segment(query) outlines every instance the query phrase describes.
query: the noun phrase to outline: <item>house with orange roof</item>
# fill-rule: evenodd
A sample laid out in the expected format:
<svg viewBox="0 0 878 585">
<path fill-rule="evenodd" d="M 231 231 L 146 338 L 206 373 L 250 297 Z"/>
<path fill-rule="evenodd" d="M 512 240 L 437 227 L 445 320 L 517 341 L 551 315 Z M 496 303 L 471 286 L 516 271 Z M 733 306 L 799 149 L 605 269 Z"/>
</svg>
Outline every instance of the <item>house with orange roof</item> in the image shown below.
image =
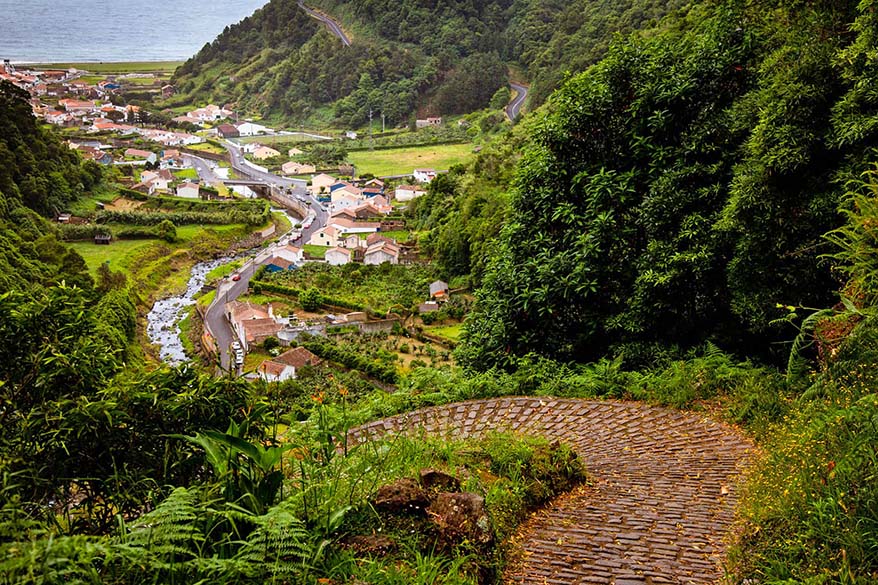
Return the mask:
<svg viewBox="0 0 878 585">
<path fill-rule="evenodd" d="M 363 263 L 367 265 L 379 265 L 384 263 L 397 264 L 399 263 L 400 248 L 397 245 L 384 240 L 369 246 L 366 250 L 364 257 Z"/>
<path fill-rule="evenodd" d="M 308 243 L 310 245 L 333 247 L 338 246 L 339 229 L 331 225 L 320 229 L 313 233 Z"/>
<path fill-rule="evenodd" d="M 260 377 L 267 382 L 280 382 L 298 377 L 298 373 L 305 367 L 315 367 L 320 365 L 322 361 L 319 357 L 302 347 L 297 347 L 286 352 L 270 360 L 264 360 L 257 369 Z"/>
<path fill-rule="evenodd" d="M 352 262 L 354 255 L 353 250 L 339 247 L 333 247 L 325 253 L 324 258 L 327 264 L 335 266 L 348 264 Z"/>
</svg>

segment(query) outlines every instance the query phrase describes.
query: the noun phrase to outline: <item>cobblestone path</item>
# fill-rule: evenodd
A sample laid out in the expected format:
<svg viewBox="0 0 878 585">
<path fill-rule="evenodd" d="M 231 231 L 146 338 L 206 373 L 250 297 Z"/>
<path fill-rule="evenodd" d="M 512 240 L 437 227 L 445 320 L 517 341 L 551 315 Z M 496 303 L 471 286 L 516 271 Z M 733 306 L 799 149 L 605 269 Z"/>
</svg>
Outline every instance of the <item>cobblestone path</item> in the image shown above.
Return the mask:
<svg viewBox="0 0 878 585">
<path fill-rule="evenodd" d="M 374 422 L 351 431 L 352 438 L 360 441 L 390 433 L 422 429 L 430 433 L 457 439 L 497 430 L 541 435 L 571 443 L 584 463 L 591 483 L 559 498 L 529 519 L 520 531 L 520 550 L 504 575 L 506 583 L 551 585 L 572 584 L 640 585 L 716 583 L 721 580 L 725 538 L 732 521 L 736 490 L 735 479 L 754 446 L 734 429 L 698 414 L 633 403 L 531 397 L 491 399 L 434 407 Z"/>
</svg>

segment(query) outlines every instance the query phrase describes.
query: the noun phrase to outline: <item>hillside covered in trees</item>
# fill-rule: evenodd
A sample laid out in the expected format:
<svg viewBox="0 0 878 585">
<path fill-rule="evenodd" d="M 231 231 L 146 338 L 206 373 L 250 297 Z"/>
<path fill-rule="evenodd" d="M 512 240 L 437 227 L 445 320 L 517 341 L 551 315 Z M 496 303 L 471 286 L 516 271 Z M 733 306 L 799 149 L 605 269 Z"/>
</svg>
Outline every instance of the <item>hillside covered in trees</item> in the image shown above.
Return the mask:
<svg viewBox="0 0 878 585">
<path fill-rule="evenodd" d="M 784 359 L 785 347 L 773 345 L 782 336 L 777 305 L 821 307 L 832 303 L 840 282 L 826 255 L 831 248 L 821 236 L 842 224 L 851 182 L 872 167 L 875 142 L 871 55 L 873 16 L 870 3 L 809 4 L 709 2 L 644 34 L 616 40 L 601 62 L 568 82 L 502 143 L 485 150 L 470 167 L 437 183 L 411 211 L 448 277 L 467 274 L 483 287 L 462 356 L 473 367 L 486 368 L 532 351 L 566 360 L 587 361 L 618 351 L 638 361 L 672 348 L 687 348 L 709 340 L 725 348 Z M 493 245 L 484 242 L 506 225 Z"/>
<path fill-rule="evenodd" d="M 367 122 L 369 109 L 384 114 L 390 124 L 405 123 L 414 113 L 463 114 L 486 107 L 494 94 L 508 83 L 508 64 L 518 65 L 534 83 L 532 106 L 540 104 L 568 73 L 581 71 L 604 54 L 613 34 L 638 29 L 688 3 L 683 1 L 631 0 L 620 2 L 581 0 L 572 3 L 529 0 L 441 3 L 408 0 L 394 3 L 321 0 L 309 4 L 335 17 L 354 37 L 354 46 L 346 47 L 299 8 L 296 0 L 273 0 L 250 17 L 230 27 L 178 70 L 174 80 L 182 94 L 170 104 L 191 100 L 231 102 L 244 111 L 291 123 L 312 118 L 355 128 Z"/>
</svg>

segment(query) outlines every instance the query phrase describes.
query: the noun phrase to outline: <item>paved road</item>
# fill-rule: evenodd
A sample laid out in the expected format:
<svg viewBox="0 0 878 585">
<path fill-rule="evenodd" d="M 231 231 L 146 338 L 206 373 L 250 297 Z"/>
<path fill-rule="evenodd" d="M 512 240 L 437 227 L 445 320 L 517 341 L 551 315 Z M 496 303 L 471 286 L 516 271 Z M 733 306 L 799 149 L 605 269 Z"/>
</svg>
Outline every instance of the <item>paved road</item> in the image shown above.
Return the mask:
<svg viewBox="0 0 878 585">
<path fill-rule="evenodd" d="M 740 475 L 755 447 L 737 430 L 709 419 L 702 413 L 684 412 L 637 403 L 532 397 L 490 399 L 430 408 L 374 422 L 349 432 L 351 443 L 400 432 L 416 437 L 422 432 L 460 439 L 497 431 L 540 436 L 569 444 L 583 463 L 590 482 L 557 499 L 526 521 L 515 540 L 517 549 L 505 571 L 504 583 L 520 585 L 571 584 L 660 585 L 705 585 L 721 582 L 728 535 L 732 529 Z"/>
<path fill-rule="evenodd" d="M 510 82 L 511 89 L 517 92 L 516 96 L 507 106 L 506 113 L 510 120 L 514 121 L 520 116 L 521 110 L 527 97 L 528 91 L 527 87 L 518 83 Z"/>
<path fill-rule="evenodd" d="M 281 237 L 277 242 L 246 263 L 235 273 L 241 276 L 239 281 L 223 280 L 218 287 L 215 300 L 206 312 L 205 322 L 208 330 L 215 338 L 220 357 L 220 364 L 223 371 L 228 371 L 231 361 L 229 350 L 234 337 L 232 330 L 224 315 L 225 304 L 235 300 L 247 291 L 250 280 L 259 266 L 259 262 L 269 257 L 274 246 L 287 244 L 287 238 Z M 302 237 L 292 243 L 301 247 L 315 231 L 326 225 L 329 215 L 322 207 L 318 201 L 310 196 L 305 188 L 306 181 L 286 178 L 257 170 L 246 164 L 240 149 L 235 145 L 227 142 L 226 147 L 230 154 L 232 167 L 239 176 L 271 184 L 289 191 L 292 196 L 301 196 L 312 202 L 310 208 L 318 213 L 309 229 L 302 230 Z"/>
<path fill-rule="evenodd" d="M 193 156 L 194 155 L 183 154 L 182 158 L 190 163 L 196 171 L 200 179 L 207 184 L 214 184 L 221 181 L 217 175 L 216 175 L 207 161 L 199 157 Z"/>
<path fill-rule="evenodd" d="M 332 33 L 340 39 L 345 46 L 351 46 L 351 41 L 342 30 L 336 21 L 325 15 L 309 8 L 304 5 L 304 0 L 299 0 L 298 5 L 310 16 L 324 23 L 329 28 Z"/>
</svg>

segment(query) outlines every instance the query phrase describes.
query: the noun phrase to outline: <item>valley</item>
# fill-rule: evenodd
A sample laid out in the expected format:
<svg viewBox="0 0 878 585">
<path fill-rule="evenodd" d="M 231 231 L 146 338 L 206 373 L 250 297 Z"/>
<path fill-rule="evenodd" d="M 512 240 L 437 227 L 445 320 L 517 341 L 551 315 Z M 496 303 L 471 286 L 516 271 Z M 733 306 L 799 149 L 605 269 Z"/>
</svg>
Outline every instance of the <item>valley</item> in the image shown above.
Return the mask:
<svg viewBox="0 0 878 585">
<path fill-rule="evenodd" d="M 0 545 L 0 583 L 309 583 L 444 584 L 872 583 L 878 580 L 875 427 L 878 389 L 874 225 L 878 213 L 873 82 L 877 21 L 872 1 L 806 4 L 659 0 L 463 2 L 270 0 L 183 62 L 23 64 L 11 58 L 0 67 Z"/>
</svg>

